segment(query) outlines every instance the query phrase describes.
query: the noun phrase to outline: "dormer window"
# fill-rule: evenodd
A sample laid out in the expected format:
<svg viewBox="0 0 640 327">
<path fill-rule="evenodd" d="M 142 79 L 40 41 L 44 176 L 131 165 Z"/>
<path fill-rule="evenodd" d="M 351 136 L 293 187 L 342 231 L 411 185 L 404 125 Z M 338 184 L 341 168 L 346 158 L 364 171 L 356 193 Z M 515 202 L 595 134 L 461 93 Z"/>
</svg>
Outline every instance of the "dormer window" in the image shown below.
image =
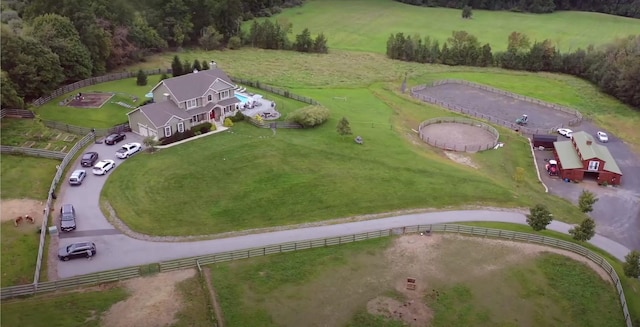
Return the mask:
<svg viewBox="0 0 640 327">
<path fill-rule="evenodd" d="M 197 99 L 191 99 L 193 100 L 188 100 L 186 103 L 186 105 L 187 109 L 191 109 L 196 107 L 197 105 Z"/>
</svg>

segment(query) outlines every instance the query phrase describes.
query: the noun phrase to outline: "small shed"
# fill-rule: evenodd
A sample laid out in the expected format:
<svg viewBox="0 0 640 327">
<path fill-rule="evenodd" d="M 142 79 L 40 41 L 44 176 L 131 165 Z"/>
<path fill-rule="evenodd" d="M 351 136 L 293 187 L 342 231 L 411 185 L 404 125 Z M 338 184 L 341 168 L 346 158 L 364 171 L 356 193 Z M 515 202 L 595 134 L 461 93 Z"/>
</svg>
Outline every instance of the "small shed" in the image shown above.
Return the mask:
<svg viewBox="0 0 640 327">
<path fill-rule="evenodd" d="M 554 142 L 558 141 L 557 135 L 539 134 L 534 134 L 532 139 L 533 143 L 533 147 L 536 148 L 542 147 L 548 150 L 553 150 L 554 146 Z"/>
</svg>

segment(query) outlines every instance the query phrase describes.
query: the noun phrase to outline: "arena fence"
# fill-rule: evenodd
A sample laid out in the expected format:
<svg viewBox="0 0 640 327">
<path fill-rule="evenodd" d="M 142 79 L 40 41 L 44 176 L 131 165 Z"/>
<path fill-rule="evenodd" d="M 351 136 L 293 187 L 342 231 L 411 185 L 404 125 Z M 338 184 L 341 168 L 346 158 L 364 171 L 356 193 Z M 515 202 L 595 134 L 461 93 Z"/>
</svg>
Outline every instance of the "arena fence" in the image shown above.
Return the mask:
<svg viewBox="0 0 640 327">
<path fill-rule="evenodd" d="M 578 125 L 583 119 L 583 116 L 579 111 L 569 108 L 532 98 L 484 85 L 463 80 L 448 79 L 434 82 L 429 85 L 422 85 L 411 88 L 411 96 L 420 100 L 446 108 L 453 111 L 483 119 L 492 123 L 495 123 L 526 134 L 544 134 L 553 133 L 559 128 L 565 127 L 565 124 L 559 124 L 550 128 L 531 128 L 519 125 L 514 122 L 504 120 L 488 115 L 460 106 L 448 103 L 427 95 L 419 93 L 427 88 L 445 84 L 461 84 L 520 100 L 532 103 L 576 116 L 567 123 L 568 126 Z"/>
<path fill-rule="evenodd" d="M 613 283 L 618 294 L 624 319 L 627 327 L 633 327 L 631 318 L 621 282 L 615 270 L 608 261 L 601 256 L 586 248 L 575 243 L 541 235 L 489 228 L 452 224 L 426 224 L 424 225 L 415 225 L 333 237 L 278 244 L 257 248 L 253 248 L 174 260 L 143 266 L 125 268 L 73 277 L 54 281 L 8 287 L 0 289 L 0 298 L 4 299 L 93 285 L 123 280 L 142 276 L 155 272 L 163 272 L 197 267 L 216 263 L 314 248 L 331 246 L 388 236 L 405 234 L 422 233 L 428 236 L 435 232 L 446 232 L 491 238 L 532 243 L 553 247 L 576 253 L 590 260 L 606 271 Z"/>
<path fill-rule="evenodd" d="M 498 144 L 499 134 L 497 130 L 493 127 L 480 121 L 458 117 L 441 117 L 439 118 L 435 118 L 424 121 L 419 125 L 418 132 L 421 139 L 428 144 L 445 150 L 468 152 L 478 152 L 494 148 Z M 430 125 L 436 124 L 440 124 L 442 123 L 451 123 L 464 124 L 484 129 L 494 136 L 494 138 L 491 143 L 470 145 L 462 144 L 456 144 L 449 141 L 435 138 L 427 136 L 424 131 L 424 128 Z"/>
</svg>

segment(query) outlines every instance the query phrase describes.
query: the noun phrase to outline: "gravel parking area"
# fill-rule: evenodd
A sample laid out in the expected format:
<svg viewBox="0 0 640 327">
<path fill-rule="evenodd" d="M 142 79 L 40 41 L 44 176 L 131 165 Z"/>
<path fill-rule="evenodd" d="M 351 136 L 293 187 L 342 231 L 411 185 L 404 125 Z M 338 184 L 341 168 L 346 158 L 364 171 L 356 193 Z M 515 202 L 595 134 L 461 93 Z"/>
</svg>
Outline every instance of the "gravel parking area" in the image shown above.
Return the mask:
<svg viewBox="0 0 640 327">
<path fill-rule="evenodd" d="M 569 114 L 543 106 L 502 95 L 467 85 L 451 83 L 428 87 L 416 93 L 429 96 L 441 101 L 458 106 L 501 120 L 509 122 L 513 122 L 524 114 L 529 115 L 529 121 L 527 127 L 531 128 L 550 129 L 560 124 L 568 125 L 569 121 L 575 117 Z"/>
</svg>

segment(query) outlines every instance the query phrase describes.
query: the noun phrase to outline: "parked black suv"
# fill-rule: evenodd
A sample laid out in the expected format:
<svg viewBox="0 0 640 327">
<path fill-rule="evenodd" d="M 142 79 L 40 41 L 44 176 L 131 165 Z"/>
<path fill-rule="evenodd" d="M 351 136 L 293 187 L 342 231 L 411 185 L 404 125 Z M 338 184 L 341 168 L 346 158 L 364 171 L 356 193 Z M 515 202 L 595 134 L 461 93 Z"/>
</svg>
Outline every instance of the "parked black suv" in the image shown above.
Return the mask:
<svg viewBox="0 0 640 327">
<path fill-rule="evenodd" d="M 126 137 L 127 136 L 123 133 L 115 133 L 111 134 L 105 138 L 105 144 L 109 145 L 113 145 L 125 139 Z"/>
<path fill-rule="evenodd" d="M 61 230 L 67 232 L 72 231 L 76 229 L 76 214 L 73 205 L 69 204 L 63 204 L 60 210 L 60 222 Z"/>
<path fill-rule="evenodd" d="M 58 255 L 59 259 L 63 261 L 67 261 L 74 258 L 88 258 L 94 256 L 97 252 L 96 245 L 92 242 L 80 242 L 76 243 L 73 243 L 66 246 L 60 248 Z"/>
<path fill-rule="evenodd" d="M 81 159 L 81 166 L 86 167 L 92 167 L 98 159 L 98 157 L 99 157 L 97 152 L 88 152 L 84 154 L 83 155 Z"/>
</svg>

